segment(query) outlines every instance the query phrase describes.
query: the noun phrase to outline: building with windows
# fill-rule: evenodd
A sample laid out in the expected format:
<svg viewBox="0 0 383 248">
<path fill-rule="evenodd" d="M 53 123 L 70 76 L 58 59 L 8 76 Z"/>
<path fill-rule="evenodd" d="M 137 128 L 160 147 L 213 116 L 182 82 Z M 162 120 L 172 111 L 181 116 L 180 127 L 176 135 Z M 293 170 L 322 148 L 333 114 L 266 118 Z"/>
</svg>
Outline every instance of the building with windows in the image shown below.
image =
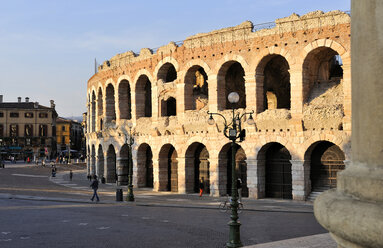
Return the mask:
<svg viewBox="0 0 383 248">
<path fill-rule="evenodd" d="M 317 11 L 301 16 L 294 14 L 271 23 L 255 25 L 248 21 L 237 26 L 191 36 L 179 44 L 172 42 L 155 50 L 144 48 L 137 54 L 131 51 L 116 55 L 101 65 L 97 73 L 89 79 L 87 87 L 87 116 L 86 133 L 88 170 L 90 174 L 104 175 L 108 182 L 127 183 L 127 162 L 129 158 L 127 139 L 129 133 L 128 123 L 132 123 L 135 142 L 132 151 L 134 187 L 152 187 L 154 191 L 170 191 L 182 193 L 197 192 L 199 179 L 203 176 L 210 195 L 224 195 L 231 192 L 231 143 L 223 134 L 223 121 L 216 119 L 215 125 L 209 127 L 207 111 L 219 113 L 230 120 L 231 106 L 227 99 L 228 93 L 235 91 L 241 98 L 235 107 L 240 113 L 254 111 L 255 125 L 244 124 L 247 138 L 237 146 L 235 158 L 237 173 L 243 183 L 243 197 L 262 198 L 266 197 L 305 200 L 321 191 L 336 186 L 337 171 L 344 169 L 350 157 L 351 113 L 350 17 L 348 13 L 333 11 L 325 13 Z"/>
<path fill-rule="evenodd" d="M 57 126 L 56 130 L 57 144 L 57 153 L 60 155 L 68 155 L 69 146 L 72 151 L 72 157 L 78 156 L 83 153 L 83 149 L 82 144 L 84 135 L 83 134 L 83 130 L 81 125 L 78 121 L 64 118 L 59 116 L 56 121 L 56 126 Z"/>
<path fill-rule="evenodd" d="M 0 95 L 0 144 L 1 154 L 3 158 L 15 157 L 17 159 L 27 159 L 28 157 L 31 159 L 42 157 L 52 157 L 56 155 L 56 122 L 57 114 L 55 109 L 55 105 L 52 99 L 50 103 L 50 107 L 48 107 L 41 105 L 37 102 L 30 102 L 28 96 L 23 103 L 20 96 L 17 102 L 3 102 L 3 95 Z"/>
</svg>

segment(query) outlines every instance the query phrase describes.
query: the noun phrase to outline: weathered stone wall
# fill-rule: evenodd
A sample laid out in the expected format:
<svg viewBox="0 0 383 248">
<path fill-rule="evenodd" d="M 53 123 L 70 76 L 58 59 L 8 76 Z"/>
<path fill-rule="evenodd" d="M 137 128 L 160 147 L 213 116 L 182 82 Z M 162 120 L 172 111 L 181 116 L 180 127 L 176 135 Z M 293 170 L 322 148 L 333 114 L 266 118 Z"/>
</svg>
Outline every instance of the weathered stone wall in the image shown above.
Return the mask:
<svg viewBox="0 0 383 248">
<path fill-rule="evenodd" d="M 181 44 L 170 43 L 153 51 L 145 48 L 137 55 L 131 52 L 116 55 L 99 67 L 99 71 L 88 82 L 88 109 L 98 102 L 101 95 L 103 104 L 96 104 L 96 130 L 88 130 L 87 137 L 88 146 L 102 147 L 106 169 L 107 165 L 107 148 L 112 144 L 116 151 L 117 159 L 125 139 L 127 122 L 132 122 L 135 135 L 135 141 L 133 154 L 135 178 L 141 169 L 137 167 L 137 153 L 141 144 L 149 145 L 153 153 L 154 185 L 159 185 L 159 171 L 160 149 L 167 144 L 173 145 L 178 155 L 179 193 L 185 188 L 189 164 L 186 152 L 193 143 L 198 142 L 206 146 L 209 154 L 211 194 L 218 194 L 222 189 L 222 185 L 226 180 L 225 161 L 218 158 L 222 149 L 230 141 L 223 136 L 223 122 L 217 118 L 214 126 L 207 126 L 207 110 L 220 113 L 230 119 L 231 111 L 226 109 L 225 85 L 230 66 L 238 62 L 244 72 L 242 97 L 246 97 L 245 108 L 238 111 L 255 111 L 255 125 L 244 124 L 247 133 L 246 140 L 240 144 L 247 156 L 247 183 L 251 197 L 258 197 L 264 195 L 264 179 L 259 177 L 261 160 L 257 160 L 258 152 L 266 145 L 275 141 L 286 147 L 292 156 L 293 190 L 293 199 L 305 199 L 308 193 L 309 181 L 307 169 L 304 169 L 305 153 L 312 144 L 319 141 L 329 141 L 340 147 L 348 160 L 350 156 L 351 108 L 350 63 L 350 18 L 348 14 L 337 11 L 325 13 L 317 11 L 300 17 L 294 14 L 289 17 L 276 20 L 273 28 L 256 30 L 251 22 L 245 22 L 238 26 L 189 37 Z M 279 55 L 287 64 L 283 64 L 283 75 L 289 74 L 289 79 L 284 79 L 289 85 L 290 108 L 267 109 L 266 90 L 264 86 L 265 68 L 278 68 L 278 66 L 267 66 Z M 190 92 L 190 72 L 195 73 L 197 67 L 203 69 L 207 77 L 207 105 L 199 110 L 190 110 L 195 99 Z M 335 83 L 333 78 L 323 81 L 311 72 L 321 67 L 320 61 L 334 54 L 339 55 L 342 61 L 343 78 Z M 121 118 L 119 106 L 119 87 L 122 80 L 130 84 L 131 102 L 131 121 Z M 137 87 L 138 78 L 145 75 L 151 83 L 152 107 L 152 116 L 136 118 L 136 112 L 142 117 L 143 93 L 142 86 Z M 176 99 L 177 116 L 163 116 L 161 103 L 171 97 Z M 175 67 L 177 78 L 171 82 L 164 82 L 164 69 L 170 64 Z M 105 120 L 102 131 L 99 124 L 101 119 Z M 90 99 L 94 92 L 98 100 Z M 113 113 L 110 104 L 114 104 L 115 108 Z M 93 120 L 90 116 L 87 121 Z"/>
</svg>

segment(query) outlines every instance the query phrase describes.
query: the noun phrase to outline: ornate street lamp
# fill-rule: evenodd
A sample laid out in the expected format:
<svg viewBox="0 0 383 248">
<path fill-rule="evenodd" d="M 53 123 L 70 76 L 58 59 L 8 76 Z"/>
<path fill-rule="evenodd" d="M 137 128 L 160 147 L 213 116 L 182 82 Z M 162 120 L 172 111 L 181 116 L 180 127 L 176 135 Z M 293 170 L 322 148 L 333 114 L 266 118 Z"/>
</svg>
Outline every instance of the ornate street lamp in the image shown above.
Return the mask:
<svg viewBox="0 0 383 248">
<path fill-rule="evenodd" d="M 132 135 L 132 128 L 133 124 L 130 122 L 128 123 L 129 131 L 129 141 L 128 143 L 126 139 L 126 144 L 127 142 L 129 150 L 128 163 L 128 190 L 127 201 L 134 201 L 133 186 L 132 182 L 133 172 L 132 150 L 132 146 L 134 143 L 134 139 Z"/>
<path fill-rule="evenodd" d="M 238 200 L 237 179 L 235 162 L 236 148 L 236 141 L 238 138 L 241 143 L 245 138 L 245 131 L 242 127 L 241 123 L 243 116 L 250 115 L 246 122 L 250 125 L 255 123 L 252 115 L 254 111 L 248 113 L 244 112 L 241 116 L 240 113 L 235 113 L 234 105 L 239 102 L 239 94 L 235 92 L 231 92 L 228 96 L 228 100 L 232 105 L 232 120 L 229 124 L 226 119 L 222 114 L 218 113 L 207 112 L 210 116 L 208 120 L 208 125 L 214 125 L 215 121 L 212 115 L 217 115 L 222 117 L 224 121 L 224 135 L 232 141 L 231 145 L 232 151 L 232 189 L 231 214 L 231 220 L 228 224 L 230 228 L 229 235 L 229 242 L 225 243 L 227 247 L 241 247 L 242 245 L 240 238 L 240 225 L 241 225 L 238 221 Z"/>
</svg>

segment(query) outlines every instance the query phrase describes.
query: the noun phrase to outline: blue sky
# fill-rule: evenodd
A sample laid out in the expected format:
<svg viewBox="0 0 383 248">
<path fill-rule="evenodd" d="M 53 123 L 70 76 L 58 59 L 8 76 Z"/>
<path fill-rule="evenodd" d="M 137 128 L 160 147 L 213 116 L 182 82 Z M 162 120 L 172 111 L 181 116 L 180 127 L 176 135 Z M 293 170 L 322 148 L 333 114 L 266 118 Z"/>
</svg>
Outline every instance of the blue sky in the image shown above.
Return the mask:
<svg viewBox="0 0 383 248">
<path fill-rule="evenodd" d="M 20 0 L 0 0 L 0 94 L 4 95 L 4 101 L 16 101 L 18 96 L 27 97 L 49 107 L 49 99 L 55 100 L 59 116 L 79 116 L 86 111 L 86 82 L 94 74 L 94 58 L 100 63 L 116 54 L 130 50 L 137 51 L 144 47 L 155 48 L 173 41 L 178 41 L 194 34 L 237 25 L 248 19 L 256 24 L 272 21 L 296 13 L 300 15 L 316 10 L 328 11 L 333 10 L 350 10 L 350 0 L 224 0 L 185 1 L 167 0 L 158 1 L 132 0 Z"/>
</svg>

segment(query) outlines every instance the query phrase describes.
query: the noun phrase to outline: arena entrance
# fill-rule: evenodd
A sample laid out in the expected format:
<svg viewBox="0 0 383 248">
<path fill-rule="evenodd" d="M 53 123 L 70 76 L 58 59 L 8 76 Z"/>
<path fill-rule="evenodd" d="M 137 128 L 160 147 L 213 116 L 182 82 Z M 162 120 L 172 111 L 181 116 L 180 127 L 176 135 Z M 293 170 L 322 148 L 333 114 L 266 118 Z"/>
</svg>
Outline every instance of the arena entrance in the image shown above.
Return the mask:
<svg viewBox="0 0 383 248">
<path fill-rule="evenodd" d="M 312 191 L 321 191 L 332 188 L 336 188 L 337 182 L 337 173 L 345 168 L 344 159 L 345 161 L 345 156 L 342 150 L 336 145 L 330 142 L 326 141 L 322 141 L 311 145 L 315 147 L 313 147 L 311 155 L 311 166 L 310 175 L 311 185 Z"/>
<path fill-rule="evenodd" d="M 187 193 L 199 193 L 199 182 L 203 177 L 204 183 L 204 193 L 210 193 L 210 184 L 209 161 L 209 154 L 207 150 L 206 146 L 199 142 L 195 142 L 189 146 L 185 154 L 185 161 L 186 165 L 185 180 L 186 181 L 185 185 Z"/>
<path fill-rule="evenodd" d="M 272 198 L 292 199 L 292 177 L 291 166 L 290 159 L 291 161 L 291 156 L 288 150 L 282 145 L 278 143 L 272 143 L 268 145 L 265 156 L 265 176 L 266 180 L 265 187 L 265 196 Z"/>
<path fill-rule="evenodd" d="M 166 191 L 178 192 L 178 166 L 177 153 L 175 149 L 172 145 L 168 144 L 165 144 L 161 149 L 159 156 L 159 168 L 160 172 L 159 190 Z"/>
</svg>

